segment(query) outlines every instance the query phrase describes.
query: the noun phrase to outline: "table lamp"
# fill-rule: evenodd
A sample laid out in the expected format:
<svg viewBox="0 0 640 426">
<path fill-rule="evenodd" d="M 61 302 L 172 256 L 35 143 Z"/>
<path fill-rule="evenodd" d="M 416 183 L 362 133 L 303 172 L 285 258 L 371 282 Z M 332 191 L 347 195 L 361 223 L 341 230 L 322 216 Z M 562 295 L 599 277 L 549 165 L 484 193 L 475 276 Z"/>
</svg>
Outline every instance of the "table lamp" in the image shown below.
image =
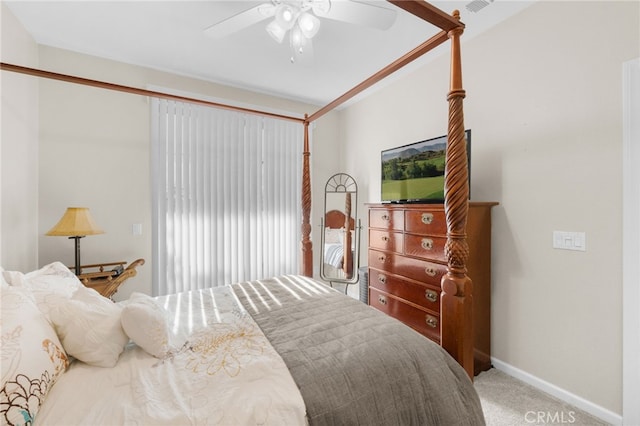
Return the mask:
<svg viewBox="0 0 640 426">
<path fill-rule="evenodd" d="M 68 207 L 62 217 L 54 227 L 45 234 L 48 236 L 67 236 L 71 239 L 75 239 L 75 272 L 77 276 L 81 273 L 80 252 L 80 238 L 89 235 L 95 235 L 105 233 L 95 223 L 89 212 L 89 209 L 85 207 Z"/>
</svg>

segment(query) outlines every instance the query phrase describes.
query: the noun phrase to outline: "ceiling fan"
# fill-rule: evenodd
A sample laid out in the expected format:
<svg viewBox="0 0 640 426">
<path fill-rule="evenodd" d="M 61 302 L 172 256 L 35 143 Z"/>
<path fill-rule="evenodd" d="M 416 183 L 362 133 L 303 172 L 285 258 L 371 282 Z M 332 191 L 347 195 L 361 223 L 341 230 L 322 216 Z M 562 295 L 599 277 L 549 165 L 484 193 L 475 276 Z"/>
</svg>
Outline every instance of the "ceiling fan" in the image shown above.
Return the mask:
<svg viewBox="0 0 640 426">
<path fill-rule="evenodd" d="M 225 37 L 266 19 L 273 18 L 265 28 L 268 34 L 278 43 L 282 43 L 285 37 L 289 32 L 289 42 L 292 53 L 290 62 L 295 62 L 295 57 L 311 49 L 311 40 L 317 33 L 320 27 L 320 18 L 330 19 L 385 30 L 391 27 L 396 18 L 396 10 L 354 0 L 272 0 L 241 12 L 212 25 L 204 30 L 207 35 L 217 39 Z"/>
</svg>

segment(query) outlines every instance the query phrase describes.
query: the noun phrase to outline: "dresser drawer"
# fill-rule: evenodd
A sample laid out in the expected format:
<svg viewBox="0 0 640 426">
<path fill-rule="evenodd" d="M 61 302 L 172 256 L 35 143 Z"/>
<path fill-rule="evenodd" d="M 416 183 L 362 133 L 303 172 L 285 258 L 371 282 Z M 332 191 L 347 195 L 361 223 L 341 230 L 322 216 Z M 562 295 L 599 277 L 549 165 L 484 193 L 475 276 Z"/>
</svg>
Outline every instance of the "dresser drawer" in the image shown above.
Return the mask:
<svg viewBox="0 0 640 426">
<path fill-rule="evenodd" d="M 447 270 L 446 265 L 402 256 L 398 256 L 394 259 L 396 268 L 405 277 L 424 283 L 440 287 L 442 278 L 446 274 Z"/>
<path fill-rule="evenodd" d="M 405 213 L 405 229 L 407 232 L 424 235 L 437 235 L 446 236 L 447 230 L 445 214 L 443 210 L 437 210 L 433 211 L 427 210 L 407 210 Z"/>
<path fill-rule="evenodd" d="M 402 253 L 403 247 L 403 234 L 400 232 L 393 232 L 373 229 L 369 229 L 369 247 L 377 249 Z"/>
<path fill-rule="evenodd" d="M 401 321 L 427 337 L 439 343 L 440 339 L 440 319 L 438 315 L 428 312 L 410 304 L 404 302 L 386 293 L 380 291 L 370 286 L 369 291 L 369 299 L 370 305 L 383 312 Z"/>
<path fill-rule="evenodd" d="M 377 228 L 402 231 L 404 228 L 404 213 L 402 210 L 382 209 L 369 209 L 369 226 L 373 228 Z"/>
<path fill-rule="evenodd" d="M 379 270 L 369 269 L 369 285 L 375 288 L 403 299 L 408 300 L 425 308 L 436 313 L 440 313 L 440 288 L 435 286 L 430 286 L 412 282 Z"/>
<path fill-rule="evenodd" d="M 369 267 L 380 270 L 387 271 L 392 274 L 399 275 L 424 283 L 439 287 L 441 282 L 442 277 L 446 272 L 446 266 L 441 264 L 404 256 L 392 253 L 379 251 L 370 249 L 368 259 Z"/>
<path fill-rule="evenodd" d="M 390 273 L 396 273 L 395 262 L 395 255 L 392 253 L 369 249 L 368 256 L 368 264 L 370 268 L 387 271 Z"/>
<path fill-rule="evenodd" d="M 404 254 L 442 262 L 446 262 L 446 258 L 444 250 L 447 239 L 446 237 L 438 237 L 421 235 L 404 234 Z"/>
</svg>

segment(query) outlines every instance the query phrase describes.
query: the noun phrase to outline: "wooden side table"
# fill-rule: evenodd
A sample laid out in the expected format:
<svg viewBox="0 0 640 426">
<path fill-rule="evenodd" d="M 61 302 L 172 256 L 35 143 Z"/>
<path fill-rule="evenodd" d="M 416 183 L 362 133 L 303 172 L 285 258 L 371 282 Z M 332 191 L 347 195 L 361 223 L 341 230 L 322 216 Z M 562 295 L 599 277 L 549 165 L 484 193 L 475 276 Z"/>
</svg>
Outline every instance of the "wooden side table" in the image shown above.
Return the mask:
<svg viewBox="0 0 640 426">
<path fill-rule="evenodd" d="M 115 294 L 120 286 L 128 279 L 137 274 L 136 268 L 145 264 L 144 259 L 138 259 L 126 266 L 126 261 L 86 265 L 81 266 L 80 274 L 77 275 L 80 280 L 86 287 L 94 289 L 105 297 L 110 298 Z"/>
</svg>

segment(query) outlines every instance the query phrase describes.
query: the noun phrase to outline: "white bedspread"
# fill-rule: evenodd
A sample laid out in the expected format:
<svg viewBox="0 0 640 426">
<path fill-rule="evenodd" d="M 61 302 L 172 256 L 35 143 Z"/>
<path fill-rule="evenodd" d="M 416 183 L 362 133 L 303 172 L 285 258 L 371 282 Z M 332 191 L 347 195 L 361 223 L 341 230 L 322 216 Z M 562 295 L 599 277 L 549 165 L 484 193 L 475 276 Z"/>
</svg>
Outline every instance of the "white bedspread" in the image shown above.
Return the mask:
<svg viewBox="0 0 640 426">
<path fill-rule="evenodd" d="M 342 268 L 344 253 L 344 248 L 342 243 L 324 243 L 324 263 L 328 264 L 336 268 Z"/>
<path fill-rule="evenodd" d="M 174 319 L 173 332 L 177 349 L 168 357 L 162 360 L 154 358 L 130 343 L 114 368 L 93 367 L 75 360 L 52 388 L 36 418 L 36 424 L 47 425 L 261 425 L 302 425 L 306 424 L 304 403 L 298 389 L 284 363 L 251 317 L 240 306 L 228 286 L 159 298 Z"/>
</svg>

